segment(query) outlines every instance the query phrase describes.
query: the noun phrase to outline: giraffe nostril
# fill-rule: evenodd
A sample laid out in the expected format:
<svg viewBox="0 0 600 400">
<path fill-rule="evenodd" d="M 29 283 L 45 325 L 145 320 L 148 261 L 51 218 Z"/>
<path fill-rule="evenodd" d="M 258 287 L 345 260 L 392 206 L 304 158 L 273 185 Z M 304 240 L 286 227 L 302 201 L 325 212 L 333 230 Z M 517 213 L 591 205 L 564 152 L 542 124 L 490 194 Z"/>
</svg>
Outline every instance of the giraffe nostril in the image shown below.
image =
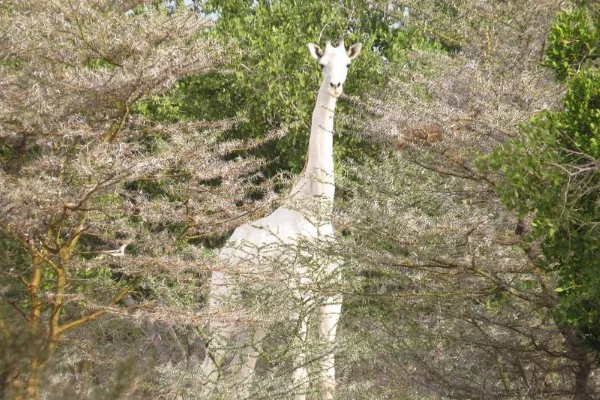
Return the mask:
<svg viewBox="0 0 600 400">
<path fill-rule="evenodd" d="M 336 88 L 337 88 L 341 87 L 341 83 L 332 83 L 331 81 L 330 86 L 335 89 Z"/>
</svg>

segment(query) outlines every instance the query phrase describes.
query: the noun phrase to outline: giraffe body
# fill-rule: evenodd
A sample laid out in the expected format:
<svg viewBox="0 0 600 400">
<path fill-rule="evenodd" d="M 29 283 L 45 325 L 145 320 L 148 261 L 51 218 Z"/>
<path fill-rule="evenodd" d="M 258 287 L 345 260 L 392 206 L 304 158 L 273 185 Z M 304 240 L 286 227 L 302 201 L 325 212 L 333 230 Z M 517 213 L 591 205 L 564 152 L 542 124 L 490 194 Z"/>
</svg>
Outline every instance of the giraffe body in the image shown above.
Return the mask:
<svg viewBox="0 0 600 400">
<path fill-rule="evenodd" d="M 334 193 L 333 130 L 335 104 L 342 91 L 350 61 L 359 55 L 361 44 L 352 45 L 347 52 L 342 42 L 337 48 L 328 43 L 324 51 L 314 44 L 308 44 L 309 52 L 321 65 L 324 78 L 319 90 L 312 120 L 307 162 L 304 171 L 292 189 L 286 203 L 271 214 L 254 222 L 240 226 L 236 229 L 218 256 L 223 267 L 212 273 L 210 284 L 209 312 L 216 316 L 209 323 L 210 331 L 214 333 L 202 369 L 209 382 L 215 382 L 224 374 L 229 375 L 240 387 L 236 398 L 248 397 L 250 382 L 267 328 L 263 322 L 253 321 L 251 315 L 226 315 L 233 300 L 241 300 L 242 287 L 266 287 L 292 295 L 301 306 L 287 316 L 298 321 L 295 339 L 302 350 L 308 337 L 308 313 L 318 307 L 318 335 L 330 350 L 319 359 L 319 386 L 323 399 L 333 399 L 335 376 L 333 348 L 342 302 L 340 293 L 319 298 L 311 291 L 311 284 L 323 279 L 335 278 L 337 264 L 335 259 L 312 254 L 311 249 L 334 240 L 334 231 L 331 222 Z M 305 400 L 308 389 L 308 374 L 306 350 L 295 355 L 292 382 L 296 400 Z M 237 343 L 241 348 L 230 361 L 228 358 L 228 348 Z"/>
</svg>

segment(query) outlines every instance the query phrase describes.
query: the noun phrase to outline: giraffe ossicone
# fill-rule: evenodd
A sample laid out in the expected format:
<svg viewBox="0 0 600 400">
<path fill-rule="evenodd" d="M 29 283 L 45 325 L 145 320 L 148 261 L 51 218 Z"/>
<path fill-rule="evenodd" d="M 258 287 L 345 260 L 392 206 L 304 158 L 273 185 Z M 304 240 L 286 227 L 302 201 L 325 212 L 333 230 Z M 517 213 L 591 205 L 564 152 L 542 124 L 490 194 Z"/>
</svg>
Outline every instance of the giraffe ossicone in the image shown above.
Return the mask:
<svg viewBox="0 0 600 400">
<path fill-rule="evenodd" d="M 298 351 L 294 357 L 292 377 L 293 391 L 296 400 L 305 400 L 308 391 L 307 342 L 309 331 L 309 315 L 314 311 L 318 315 L 317 333 L 326 350 L 318 358 L 318 385 L 323 399 L 333 399 L 335 387 L 335 369 L 333 349 L 342 305 L 341 293 L 316 293 L 310 286 L 321 280 L 335 280 L 339 272 L 335 257 L 318 251 L 319 247 L 327 246 L 334 242 L 334 230 L 331 222 L 334 194 L 333 134 L 335 105 L 342 92 L 351 62 L 361 52 L 361 44 L 357 43 L 346 50 L 342 41 L 337 47 L 328 42 L 323 50 L 315 44 L 308 44 L 309 52 L 321 66 L 323 77 L 313 112 L 306 164 L 302 174 L 292 188 L 284 204 L 268 216 L 237 228 L 219 254 L 220 268 L 212 272 L 208 310 L 211 317 L 208 327 L 212 335 L 202 367 L 202 373 L 210 386 L 225 378 L 238 385 L 237 399 L 247 397 L 263 340 L 269 327 L 231 305 L 243 300 L 242 287 L 267 287 L 275 300 L 279 294 L 287 295 L 302 306 L 290 313 L 297 320 L 295 336 Z"/>
</svg>

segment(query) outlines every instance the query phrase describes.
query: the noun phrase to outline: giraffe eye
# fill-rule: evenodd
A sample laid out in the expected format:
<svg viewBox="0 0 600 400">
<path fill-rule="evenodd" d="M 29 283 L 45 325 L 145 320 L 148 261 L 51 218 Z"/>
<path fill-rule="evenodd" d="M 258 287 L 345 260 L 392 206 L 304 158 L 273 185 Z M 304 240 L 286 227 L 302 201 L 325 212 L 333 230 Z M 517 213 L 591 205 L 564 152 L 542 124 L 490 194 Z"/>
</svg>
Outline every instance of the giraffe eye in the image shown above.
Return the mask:
<svg viewBox="0 0 600 400">
<path fill-rule="evenodd" d="M 346 67 L 349 68 L 350 68 L 350 65 L 352 64 L 347 64 Z"/>
<path fill-rule="evenodd" d="M 323 64 L 319 64 L 319 65 L 322 71 L 323 68 L 324 70 L 325 65 Z"/>
</svg>

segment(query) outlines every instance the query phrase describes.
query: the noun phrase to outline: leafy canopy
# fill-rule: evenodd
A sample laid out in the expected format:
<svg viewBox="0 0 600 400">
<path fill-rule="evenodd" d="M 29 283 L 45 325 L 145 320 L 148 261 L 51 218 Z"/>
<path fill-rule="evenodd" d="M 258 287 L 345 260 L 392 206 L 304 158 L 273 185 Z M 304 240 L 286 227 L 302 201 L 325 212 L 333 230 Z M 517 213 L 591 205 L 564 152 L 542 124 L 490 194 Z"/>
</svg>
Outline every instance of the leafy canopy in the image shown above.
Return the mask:
<svg viewBox="0 0 600 400">
<path fill-rule="evenodd" d="M 581 7 L 572 11 L 565 11 L 559 14 L 550 34 L 545 64 L 554 69 L 557 79 L 566 81 L 567 89 L 560 111 L 542 111 L 521 127 L 521 136 L 496 151 L 489 159 L 491 166 L 502 174 L 504 180 L 498 188 L 504 203 L 522 214 L 535 213 L 533 221 L 533 237 L 541 239 L 544 258 L 539 264 L 546 270 L 557 272 L 560 286 L 556 289 L 562 305 L 556 312 L 558 323 L 572 325 L 593 349 L 600 351 L 600 277 L 597 272 L 600 265 L 600 238 L 598 234 L 598 222 L 600 218 L 600 176 L 598 172 L 600 155 L 600 71 L 590 60 L 595 59 L 600 21 L 599 14 L 592 8 Z"/>
<path fill-rule="evenodd" d="M 292 0 L 260 1 L 226 0 L 212 0 L 205 3 L 203 12 L 216 14 L 216 25 L 209 34 L 228 47 L 229 59 L 224 69 L 209 75 L 190 78 L 179 82 L 179 91 L 171 97 L 160 99 L 152 108 L 166 110 L 164 118 L 198 118 L 212 120 L 234 117 L 244 118 L 244 122 L 235 126 L 228 134 L 233 137 L 261 138 L 274 128 L 284 128 L 288 133 L 275 144 L 261 149 L 262 156 L 273 161 L 267 171 L 270 175 L 281 168 L 297 172 L 302 169 L 310 127 L 310 117 L 321 78 L 319 68 L 307 52 L 306 44 L 312 42 L 323 45 L 326 40 L 336 41 L 343 36 L 347 46 L 360 41 L 366 50 L 352 65 L 345 91 L 347 95 L 366 96 L 382 87 L 387 78 L 385 66 L 387 62 L 402 58 L 404 49 L 424 43 L 422 36 L 404 28 L 389 14 L 370 7 L 366 2 L 350 0 L 338 1 L 308 2 Z M 352 134 L 365 119 L 358 108 L 342 100 L 338 104 L 336 128 L 339 135 L 336 139 L 336 158 L 359 158 L 373 148 Z"/>
</svg>

